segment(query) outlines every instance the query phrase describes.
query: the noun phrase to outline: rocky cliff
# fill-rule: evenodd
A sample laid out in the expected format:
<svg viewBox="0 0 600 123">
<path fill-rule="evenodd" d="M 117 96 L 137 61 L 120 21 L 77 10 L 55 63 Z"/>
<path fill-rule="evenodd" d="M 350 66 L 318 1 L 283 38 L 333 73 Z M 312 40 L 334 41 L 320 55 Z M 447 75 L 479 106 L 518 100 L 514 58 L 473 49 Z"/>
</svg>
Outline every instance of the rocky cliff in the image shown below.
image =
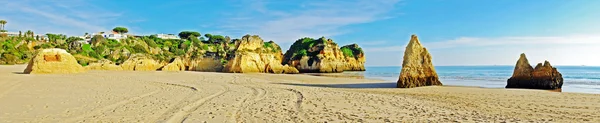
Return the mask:
<svg viewBox="0 0 600 123">
<path fill-rule="evenodd" d="M 135 54 L 129 57 L 129 58 L 120 65 L 121 66 L 123 70 L 138 71 L 155 71 L 164 65 L 161 64 L 157 61 L 148 57 L 143 54 Z"/>
<path fill-rule="evenodd" d="M 123 68 L 122 68 L 111 61 L 106 59 L 102 59 L 94 63 L 88 64 L 90 65 L 83 67 L 87 70 L 123 70 Z"/>
<path fill-rule="evenodd" d="M 242 37 L 242 39 L 237 42 L 233 53 L 228 54 L 227 63 L 223 69 L 223 72 L 240 73 L 298 73 L 296 69 L 288 66 L 284 66 L 281 64 L 282 58 L 281 48 L 276 44 L 272 41 L 268 42 L 264 42 L 260 37 L 256 35 L 251 36 L 247 35 Z"/>
<path fill-rule="evenodd" d="M 363 51 L 362 48 L 359 47 L 358 44 L 351 44 L 341 47 L 340 50 L 342 51 L 345 58 L 344 61 L 345 59 L 346 64 L 344 70 L 347 71 L 365 71 L 364 62 L 365 64 L 366 59 Z"/>
<path fill-rule="evenodd" d="M 208 57 L 204 58 L 200 58 L 189 60 L 189 66 L 188 70 L 190 71 L 194 71 L 211 72 L 221 72 L 223 68 L 223 65 L 221 61 L 217 59 Z"/>
<path fill-rule="evenodd" d="M 187 67 L 186 66 L 183 60 L 181 59 L 183 58 L 177 57 L 179 58 L 175 58 L 170 61 L 171 62 L 164 66 L 163 65 L 162 71 L 185 71 Z"/>
<path fill-rule="evenodd" d="M 346 67 L 346 63 L 345 58 L 342 52 L 337 44 L 333 40 L 322 37 L 318 39 L 307 38 L 303 38 L 296 41 L 284 55 L 283 64 L 288 64 L 296 68 L 301 72 L 314 72 L 327 73 L 342 72 Z"/>
<path fill-rule="evenodd" d="M 402 67 L 401 71 L 397 85 L 398 88 L 409 88 L 422 86 L 441 85 L 443 84 L 439 80 L 438 76 L 433 65 L 431 61 L 432 59 L 431 55 L 428 52 L 426 48 L 421 45 L 417 36 L 416 35 L 412 35 L 409 43 L 406 48 L 403 59 Z"/>
<path fill-rule="evenodd" d="M 546 60 L 543 64 L 539 62 L 534 69 L 531 65 L 530 65 L 524 53 L 523 52 L 518 60 L 513 73 L 512 77 L 508 79 L 507 83 L 506 88 L 518 88 L 541 89 L 561 89 L 563 82 L 562 73 L 558 72 L 556 68 L 552 67 L 550 63 Z"/>
<path fill-rule="evenodd" d="M 58 73 L 62 74 L 67 73 L 78 73 L 85 72 L 85 70 L 82 66 L 78 64 L 76 59 L 69 53 L 62 49 L 43 49 L 38 52 L 30 61 L 27 67 L 24 71 L 24 73 L 31 74 L 49 74 Z"/>
</svg>

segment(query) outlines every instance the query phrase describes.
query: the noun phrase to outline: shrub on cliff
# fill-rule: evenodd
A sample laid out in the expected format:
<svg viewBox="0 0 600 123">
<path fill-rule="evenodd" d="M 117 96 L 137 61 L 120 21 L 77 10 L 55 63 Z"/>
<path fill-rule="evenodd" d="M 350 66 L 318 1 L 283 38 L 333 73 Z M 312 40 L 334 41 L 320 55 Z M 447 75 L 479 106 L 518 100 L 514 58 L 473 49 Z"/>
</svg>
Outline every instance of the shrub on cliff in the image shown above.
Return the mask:
<svg viewBox="0 0 600 123">
<path fill-rule="evenodd" d="M 202 36 L 199 32 L 191 31 L 183 31 L 179 33 L 178 36 L 182 39 L 190 39 L 191 36 L 193 36 L 193 38 L 197 37 Z"/>
<path fill-rule="evenodd" d="M 148 46 L 152 47 L 153 48 L 157 48 L 158 46 L 155 41 L 149 38 L 145 37 L 142 39 L 142 40 L 148 44 Z"/>
<path fill-rule="evenodd" d="M 318 52 L 309 52 L 308 48 L 309 49 L 320 44 L 325 44 L 327 41 L 327 39 L 323 37 L 319 38 L 320 39 L 315 39 L 307 37 L 303 38 L 302 38 L 295 41 L 290 48 L 284 55 L 285 58 L 291 58 L 295 59 L 296 58 L 300 58 L 303 56 L 315 56 L 320 53 Z M 284 62 L 286 62 L 285 59 Z"/>
<path fill-rule="evenodd" d="M 349 57 L 355 57 L 355 58 L 359 57 L 359 54 L 364 54 L 363 50 L 356 44 L 349 44 L 351 45 L 347 45 L 340 48 L 344 55 L 344 56 Z"/>
<path fill-rule="evenodd" d="M 93 52 L 93 49 L 92 49 L 90 44 L 83 44 L 82 47 L 83 51 L 86 52 Z"/>
<path fill-rule="evenodd" d="M 344 56 L 350 57 L 354 57 L 353 51 L 349 48 L 345 47 L 342 47 L 341 50 L 343 52 Z"/>
<path fill-rule="evenodd" d="M 96 46 L 100 44 L 105 41 L 105 38 L 103 36 L 99 35 L 94 35 L 96 36 L 93 36 L 91 40 L 92 40 L 92 46 Z"/>
<path fill-rule="evenodd" d="M 269 42 L 265 42 L 263 43 L 263 47 L 265 51 L 265 52 L 272 53 L 277 52 L 281 52 L 281 48 L 274 43 L 276 42 L 270 41 Z"/>
</svg>

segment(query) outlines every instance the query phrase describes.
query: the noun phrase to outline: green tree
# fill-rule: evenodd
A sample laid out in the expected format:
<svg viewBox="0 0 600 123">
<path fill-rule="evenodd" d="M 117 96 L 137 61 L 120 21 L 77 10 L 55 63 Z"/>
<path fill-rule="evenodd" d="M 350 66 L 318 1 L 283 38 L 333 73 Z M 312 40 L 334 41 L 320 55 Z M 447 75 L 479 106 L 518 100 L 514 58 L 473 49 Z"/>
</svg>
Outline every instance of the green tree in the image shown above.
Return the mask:
<svg viewBox="0 0 600 123">
<path fill-rule="evenodd" d="M 113 31 L 121 34 L 126 33 L 128 33 L 128 29 L 124 27 L 115 27 L 113 30 Z"/>
<path fill-rule="evenodd" d="M 34 34 L 33 31 L 29 30 L 27 32 L 26 30 L 25 37 L 33 37 Z"/>
<path fill-rule="evenodd" d="M 227 39 L 225 37 L 221 35 L 217 35 L 205 34 L 205 37 L 208 38 L 208 42 L 210 43 L 223 42 Z"/>
<path fill-rule="evenodd" d="M 49 33 L 45 35 L 48 37 L 49 41 L 54 42 L 56 42 L 57 39 L 60 39 L 60 36 L 56 34 L 53 34 Z"/>
<path fill-rule="evenodd" d="M 191 36 L 198 37 L 202 35 L 198 32 L 192 31 L 183 31 L 179 33 L 178 36 L 182 39 L 189 39 Z"/>
<path fill-rule="evenodd" d="M 0 20 L 1 30 L 5 30 L 4 27 L 5 29 L 5 24 L 8 22 L 5 20 Z"/>
<path fill-rule="evenodd" d="M 206 37 L 210 43 L 210 37 L 211 39 L 212 35 L 207 33 L 207 34 L 204 35 L 204 37 Z M 201 38 L 202 42 L 203 41 L 205 40 Z"/>
<path fill-rule="evenodd" d="M 76 41 L 85 40 L 79 37 L 76 37 L 72 36 L 68 38 L 67 37 L 66 42 L 69 43 Z"/>
<path fill-rule="evenodd" d="M 92 41 L 92 45 L 95 46 L 99 44 L 100 44 L 105 41 L 105 38 L 103 36 L 99 35 L 95 35 L 91 40 Z"/>
</svg>

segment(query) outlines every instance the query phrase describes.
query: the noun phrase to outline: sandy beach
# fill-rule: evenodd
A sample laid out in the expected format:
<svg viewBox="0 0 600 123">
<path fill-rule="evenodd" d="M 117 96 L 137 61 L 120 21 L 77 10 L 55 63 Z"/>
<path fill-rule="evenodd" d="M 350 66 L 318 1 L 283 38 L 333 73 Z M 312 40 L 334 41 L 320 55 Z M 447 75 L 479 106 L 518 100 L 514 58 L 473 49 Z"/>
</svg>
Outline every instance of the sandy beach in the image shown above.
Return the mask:
<svg viewBox="0 0 600 123">
<path fill-rule="evenodd" d="M 437 86 L 402 89 L 394 88 L 396 83 L 373 80 L 302 75 L 254 74 L 242 74 L 199 72 L 161 72 L 95 71 L 79 74 L 40 75 L 20 74 L 26 66 L 21 65 L 7 66 L 2 65 L 0 69 L 0 122 L 191 122 L 207 122 L 211 123 L 230 122 L 406 122 L 572 122 L 600 122 L 600 95 L 589 94 L 553 92 L 538 90 L 508 89 L 490 89 L 470 87 L 447 87 Z"/>
</svg>

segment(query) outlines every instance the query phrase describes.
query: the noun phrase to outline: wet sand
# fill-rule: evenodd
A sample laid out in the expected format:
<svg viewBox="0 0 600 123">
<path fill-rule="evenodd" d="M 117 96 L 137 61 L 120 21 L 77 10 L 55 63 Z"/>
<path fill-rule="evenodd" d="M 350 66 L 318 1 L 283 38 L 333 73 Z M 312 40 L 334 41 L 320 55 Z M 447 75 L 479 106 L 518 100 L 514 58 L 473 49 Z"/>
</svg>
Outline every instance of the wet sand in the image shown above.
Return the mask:
<svg viewBox="0 0 600 123">
<path fill-rule="evenodd" d="M 225 122 L 393 122 L 526 122 L 600 122 L 600 95 L 596 94 L 564 93 L 535 90 L 511 89 L 492 89 L 468 87 L 447 87 L 437 86 L 406 89 L 397 89 L 394 82 L 361 79 L 328 77 L 305 75 L 244 74 L 201 72 L 145 72 L 111 71 L 91 71 L 87 73 L 66 75 L 38 75 L 20 74 L 25 66 L 18 65 L 14 66 L 0 66 L 0 122 L 188 122 L 192 123 L 201 122 L 217 123 Z"/>
</svg>

